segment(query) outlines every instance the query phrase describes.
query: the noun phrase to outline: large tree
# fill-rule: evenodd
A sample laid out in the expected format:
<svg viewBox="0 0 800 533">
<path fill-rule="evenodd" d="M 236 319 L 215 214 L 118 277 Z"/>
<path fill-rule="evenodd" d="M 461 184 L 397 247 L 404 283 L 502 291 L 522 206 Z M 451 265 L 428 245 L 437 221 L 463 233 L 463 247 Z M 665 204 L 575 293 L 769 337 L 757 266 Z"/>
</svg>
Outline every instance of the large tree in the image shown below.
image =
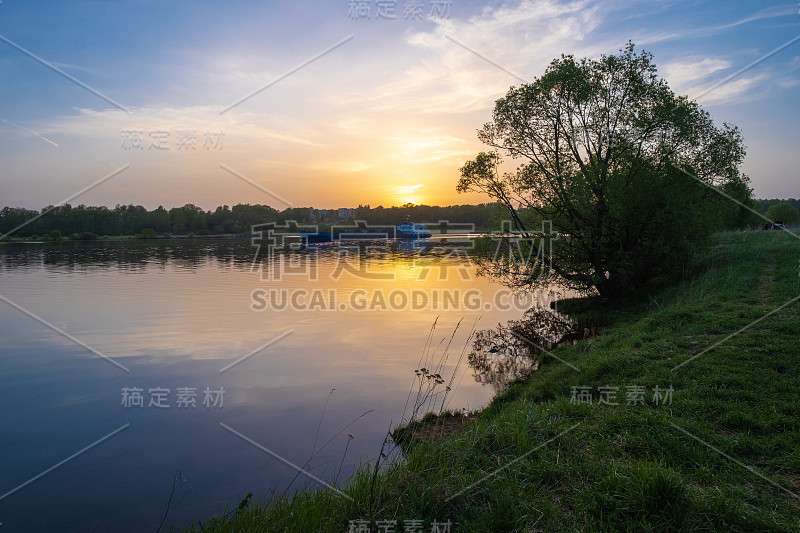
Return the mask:
<svg viewBox="0 0 800 533">
<path fill-rule="evenodd" d="M 711 188 L 746 188 L 747 178 L 738 172 L 745 153 L 739 130 L 728 124 L 717 128 L 707 112 L 686 97 L 676 96 L 657 72 L 650 53 L 636 51 L 631 43 L 617 55 L 607 55 L 595 60 L 564 56 L 553 61 L 540 79 L 510 89 L 506 96 L 496 102 L 492 120 L 479 131 L 479 139 L 492 148 L 463 165 L 457 190 L 485 192 L 506 208 L 515 230 L 528 247 L 517 244 L 506 248 L 511 254 L 495 254 L 488 258 L 496 273 L 504 274 L 508 282 L 522 286 L 541 280 L 534 259 L 552 256 L 552 269 L 568 286 L 583 290 L 596 289 L 602 296 L 615 297 L 659 276 L 680 270 L 707 235 L 720 227 L 727 201 Z M 540 221 L 550 221 L 560 237 L 541 249 Z M 504 171 L 504 155 L 522 162 L 515 170 Z"/>
</svg>

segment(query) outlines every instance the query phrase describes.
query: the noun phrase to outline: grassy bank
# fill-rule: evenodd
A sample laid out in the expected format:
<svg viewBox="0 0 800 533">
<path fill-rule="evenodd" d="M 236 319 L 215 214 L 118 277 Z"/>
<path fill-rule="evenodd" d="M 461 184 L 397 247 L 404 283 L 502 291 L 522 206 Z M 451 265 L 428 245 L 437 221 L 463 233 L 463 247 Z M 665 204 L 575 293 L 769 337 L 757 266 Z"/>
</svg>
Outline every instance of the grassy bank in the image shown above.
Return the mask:
<svg viewBox="0 0 800 533">
<path fill-rule="evenodd" d="M 346 485 L 343 496 L 331 490 L 302 493 L 266 504 L 251 503 L 188 531 L 348 531 L 351 520 L 371 520 L 371 531 L 378 531 L 376 520 L 397 520 L 396 531 L 407 531 L 408 520 L 419 520 L 429 532 L 434 521 L 452 523 L 451 531 L 799 531 L 800 527 L 800 324 L 798 313 L 800 241 L 782 231 L 719 235 L 711 252 L 700 260 L 692 281 L 610 306 L 596 302 L 564 302 L 558 310 L 603 327 L 603 334 L 543 356 L 540 369 L 529 381 L 515 383 L 451 439 L 417 443 L 403 462 L 374 476 L 370 468 L 361 469 Z M 581 390 L 591 403 L 577 402 Z"/>
</svg>

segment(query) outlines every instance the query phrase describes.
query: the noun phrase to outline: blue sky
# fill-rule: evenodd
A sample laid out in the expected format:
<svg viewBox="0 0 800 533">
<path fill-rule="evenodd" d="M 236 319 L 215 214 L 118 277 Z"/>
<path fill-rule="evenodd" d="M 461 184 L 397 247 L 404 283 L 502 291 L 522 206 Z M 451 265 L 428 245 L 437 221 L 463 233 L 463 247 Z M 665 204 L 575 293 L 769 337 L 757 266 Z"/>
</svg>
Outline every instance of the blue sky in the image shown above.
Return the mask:
<svg viewBox="0 0 800 533">
<path fill-rule="evenodd" d="M 490 116 L 492 105 L 512 84 L 541 75 L 549 61 L 562 53 L 593 57 L 619 50 L 628 40 L 653 53 L 660 73 L 675 91 L 693 97 L 800 34 L 800 6 L 795 2 L 677 1 L 539 1 L 479 2 L 452 0 L 441 18 L 411 21 L 403 16 L 409 0 L 393 1 L 395 19 L 376 18 L 379 0 L 371 0 L 369 19 L 349 13 L 350 0 L 280 2 L 232 1 L 227 2 L 130 0 L 56 2 L 5 0 L 0 4 L 0 36 L 38 56 L 129 110 L 129 115 L 4 42 L 0 42 L 0 204 L 38 208 L 60 201 L 127 164 L 127 169 L 71 202 L 98 204 L 137 203 L 150 207 L 195 203 L 205 208 L 241 202 L 339 207 L 362 203 L 390 205 L 408 201 L 443 204 L 485 201 L 480 196 L 455 194 L 459 166 L 483 148 L 474 133 Z M 743 170 L 750 175 L 757 197 L 800 197 L 798 129 L 800 122 L 800 42 L 796 42 L 698 99 L 718 123 L 730 122 L 741 127 L 749 151 Z M 125 149 L 125 130 L 140 130 L 148 143 L 152 132 L 167 132 L 164 149 Z M 178 150 L 179 131 L 194 130 L 196 149 Z M 295 72 L 223 114 L 226 107 L 296 68 Z M 223 131 L 222 145 L 203 146 L 205 134 Z M 426 16 L 434 0 L 421 1 Z"/>
</svg>

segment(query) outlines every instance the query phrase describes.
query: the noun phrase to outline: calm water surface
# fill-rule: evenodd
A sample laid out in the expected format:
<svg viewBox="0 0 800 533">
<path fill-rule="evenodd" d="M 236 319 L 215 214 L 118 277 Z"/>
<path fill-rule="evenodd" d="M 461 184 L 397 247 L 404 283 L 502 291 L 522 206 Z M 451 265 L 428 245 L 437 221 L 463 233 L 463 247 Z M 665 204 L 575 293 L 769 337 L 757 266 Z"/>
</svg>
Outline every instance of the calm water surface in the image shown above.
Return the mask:
<svg viewBox="0 0 800 533">
<path fill-rule="evenodd" d="M 233 506 L 250 491 L 261 497 L 271 489 L 284 491 L 298 473 L 287 462 L 303 466 L 316 447 L 318 451 L 306 470 L 329 483 L 342 462 L 348 435 L 354 436 L 344 457 L 342 477 L 377 454 L 388 427 L 401 420 L 408 393 L 434 321 L 439 317 L 431 342 L 441 351 L 461 319 L 443 375 L 449 376 L 472 328 L 487 329 L 523 315 L 519 310 L 494 306 L 502 288 L 474 275 L 471 264 L 427 253 L 410 243 L 356 248 L 345 254 L 334 244 L 266 261 L 263 271 L 253 270 L 254 249 L 249 241 L 191 242 L 22 244 L 0 246 L 0 323 L 0 496 L 0 522 L 4 531 L 155 531 L 164 513 L 176 470 L 182 474 L 167 521 L 179 526 L 206 519 Z M 478 408 L 491 400 L 498 380 L 487 380 L 485 369 L 469 367 L 466 357 L 457 371 L 457 387 L 449 399 L 450 408 Z M 460 294 L 458 309 L 392 309 L 378 297 L 397 291 L 411 295 Z M 302 474 L 291 488 L 319 488 L 319 483 Z M 66 338 L 16 307 L 11 302 L 76 339 Z M 284 294 L 295 296 L 298 310 L 280 300 Z M 76 342 L 80 341 L 128 370 L 122 369 Z M 134 388 L 142 389 L 142 407 L 136 406 Z M 311 304 L 315 289 L 325 298 Z M 276 342 L 230 366 L 276 338 Z M 395 294 L 395 308 L 403 303 Z"/>
</svg>

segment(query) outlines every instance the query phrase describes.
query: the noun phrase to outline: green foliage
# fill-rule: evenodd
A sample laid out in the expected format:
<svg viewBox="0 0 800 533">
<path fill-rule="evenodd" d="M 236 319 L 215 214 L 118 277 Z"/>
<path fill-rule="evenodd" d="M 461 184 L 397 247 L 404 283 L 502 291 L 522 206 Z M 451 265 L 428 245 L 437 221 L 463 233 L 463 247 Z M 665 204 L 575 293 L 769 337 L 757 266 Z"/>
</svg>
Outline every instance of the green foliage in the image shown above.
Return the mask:
<svg viewBox="0 0 800 533">
<path fill-rule="evenodd" d="M 372 209 L 369 205 L 356 208 L 355 220 L 362 220 L 372 225 L 397 225 L 409 220 L 419 223 L 433 224 L 442 221 L 460 224 L 473 224 L 476 230 L 489 229 L 492 225 L 492 219 L 500 213 L 496 203 L 469 205 L 436 206 L 407 204 L 399 207 L 388 207 L 379 206 Z"/>
<path fill-rule="evenodd" d="M 787 227 L 795 225 L 800 219 L 800 211 L 786 200 L 772 205 L 766 211 L 765 216 L 769 219 L 776 222 L 783 222 Z"/>
<path fill-rule="evenodd" d="M 142 230 L 142 237 L 146 239 L 153 239 L 158 237 L 157 233 L 154 229 L 150 228 L 146 228 Z"/>
<path fill-rule="evenodd" d="M 640 287 L 656 278 L 683 274 L 691 257 L 724 222 L 736 227 L 741 224 L 739 212 L 730 213 L 725 199 L 712 189 L 724 186 L 747 202 L 750 194 L 746 178 L 737 171 L 744 157 L 744 147 L 738 129 L 726 124 L 720 129 L 696 103 L 675 95 L 657 74 L 650 53 L 637 53 L 631 43 L 619 54 L 592 60 L 564 56 L 553 61 L 543 76 L 530 83 L 510 89 L 506 96 L 496 102 L 492 122 L 485 124 L 478 137 L 494 150 L 464 164 L 457 190 L 487 193 L 505 208 L 520 235 L 535 245 L 538 227 L 529 225 L 519 214 L 520 205 L 538 214 L 538 220 L 550 220 L 561 237 L 550 241 L 553 271 L 568 285 L 582 291 L 596 289 L 602 296 L 615 297 Z M 514 173 L 502 171 L 503 154 L 522 161 Z M 541 249 L 534 250 L 533 258 L 540 256 Z"/>
<path fill-rule="evenodd" d="M 74 233 L 70 235 L 70 240 L 78 241 L 79 240 L 86 241 L 90 241 L 97 240 L 99 236 L 94 233 L 90 232 L 83 232 L 79 233 Z"/>
<path fill-rule="evenodd" d="M 720 186 L 720 191 L 726 194 L 730 200 L 722 204 L 722 223 L 725 230 L 736 230 L 745 228 L 751 225 L 761 225 L 762 219 L 755 214 L 756 201 L 752 197 L 752 189 L 748 186 L 749 178 L 745 175 L 734 178 Z"/>
<path fill-rule="evenodd" d="M 237 507 L 237 511 L 241 513 L 242 512 L 246 510 L 250 505 L 252 500 L 253 494 L 252 492 L 249 492 L 239 503 Z"/>
<path fill-rule="evenodd" d="M 753 201 L 756 203 L 755 210 L 761 213 L 765 213 L 772 205 L 782 202 L 787 202 L 799 210 L 800 210 L 800 200 L 798 199 L 791 198 L 786 200 L 780 199 L 761 199 Z"/>
<path fill-rule="evenodd" d="M 303 224 L 344 224 L 353 222 L 339 220 L 337 215 L 333 221 L 312 220 L 311 208 L 289 208 L 279 211 L 267 205 L 238 204 L 231 207 L 226 205 L 218 207 L 213 211 L 205 211 L 192 203 L 168 210 L 161 206 L 149 212 L 144 206 L 118 205 L 112 209 L 103 206 L 65 205 L 55 207 L 51 206 L 43 208 L 41 212 L 20 208 L 6 207 L 0 210 L 0 234 L 17 229 L 9 238 L 45 234 L 56 228 L 66 235 L 89 233 L 123 236 L 140 235 L 147 238 L 146 230 L 152 230 L 157 235 L 185 235 L 192 233 L 199 235 L 241 234 L 249 231 L 253 225 L 269 222 L 281 224 L 293 221 Z M 395 225 L 404 222 L 409 218 L 417 222 L 435 224 L 440 221 L 473 224 L 477 230 L 490 227 L 492 218 L 497 216 L 498 208 L 496 204 L 481 204 L 439 207 L 441 206 L 411 205 L 390 208 L 361 206 L 357 209 L 355 219 L 376 225 Z M 462 227 L 454 231 L 463 231 Z"/>
</svg>

